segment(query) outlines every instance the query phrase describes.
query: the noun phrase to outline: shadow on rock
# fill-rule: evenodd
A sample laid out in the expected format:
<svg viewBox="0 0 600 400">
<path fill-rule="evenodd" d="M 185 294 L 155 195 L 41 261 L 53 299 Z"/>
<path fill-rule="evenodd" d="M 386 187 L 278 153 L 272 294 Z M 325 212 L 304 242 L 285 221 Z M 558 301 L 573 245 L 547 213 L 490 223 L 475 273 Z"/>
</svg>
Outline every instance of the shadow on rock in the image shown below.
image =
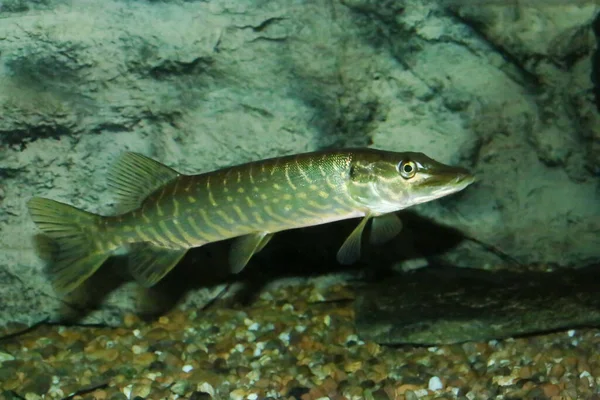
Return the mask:
<svg viewBox="0 0 600 400">
<path fill-rule="evenodd" d="M 363 340 L 370 340 L 383 344 L 409 344 L 434 345 L 507 338 L 575 328 L 600 325 L 600 299 L 597 294 L 600 290 L 600 264 L 580 269 L 564 268 L 554 272 L 501 270 L 495 271 L 448 267 L 427 268 L 410 272 L 386 281 L 367 286 L 359 291 L 355 304 L 355 310 L 357 331 Z"/>
</svg>

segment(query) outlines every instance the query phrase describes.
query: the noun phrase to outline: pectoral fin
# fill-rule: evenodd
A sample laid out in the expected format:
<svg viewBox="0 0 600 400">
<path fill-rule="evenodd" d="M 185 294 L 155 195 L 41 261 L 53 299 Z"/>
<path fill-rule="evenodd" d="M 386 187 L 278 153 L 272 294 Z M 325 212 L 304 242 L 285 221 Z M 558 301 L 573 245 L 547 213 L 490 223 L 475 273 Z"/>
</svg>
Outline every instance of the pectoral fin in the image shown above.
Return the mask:
<svg viewBox="0 0 600 400">
<path fill-rule="evenodd" d="M 340 264 L 347 265 L 351 264 L 355 262 L 360 258 L 361 246 L 361 242 L 362 234 L 367 223 L 371 217 L 368 215 L 366 215 L 359 224 L 348 237 L 339 250 L 337 254 L 337 259 Z"/>
<path fill-rule="evenodd" d="M 264 232 L 255 233 L 239 237 L 234 240 L 230 248 L 229 261 L 231 272 L 236 274 L 242 271 L 253 255 L 261 251 L 271 239 L 274 235 L 272 233 Z"/>
<path fill-rule="evenodd" d="M 370 242 L 373 244 L 382 244 L 394 238 L 402 229 L 402 223 L 399 217 L 395 213 L 390 213 L 379 216 L 373 218 L 370 235 Z"/>
<path fill-rule="evenodd" d="M 181 259 L 186 253 L 188 249 L 170 249 L 158 247 L 148 243 L 139 243 L 130 246 L 130 253 L 129 268 L 132 275 L 138 282 L 147 287 L 151 287 L 163 278 Z"/>
</svg>

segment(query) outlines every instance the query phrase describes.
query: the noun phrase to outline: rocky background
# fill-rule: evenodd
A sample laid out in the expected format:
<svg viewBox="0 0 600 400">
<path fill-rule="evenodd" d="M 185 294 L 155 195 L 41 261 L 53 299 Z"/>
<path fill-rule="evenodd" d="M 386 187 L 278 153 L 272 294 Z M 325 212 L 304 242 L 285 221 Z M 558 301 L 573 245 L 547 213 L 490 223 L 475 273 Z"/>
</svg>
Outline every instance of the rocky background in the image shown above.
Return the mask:
<svg viewBox="0 0 600 400">
<path fill-rule="evenodd" d="M 122 313 L 182 300 L 188 306 L 201 306 L 220 291 L 227 278 L 219 275 L 224 245 L 212 245 L 193 253 L 155 293 L 142 293 L 134 283 L 101 285 L 95 282 L 70 299 L 58 299 L 43 274 L 44 262 L 35 250 L 35 229 L 24 204 L 33 195 L 51 197 L 97 213 L 112 213 L 113 199 L 106 189 L 106 168 L 122 150 L 140 151 L 188 174 L 253 160 L 329 147 L 364 146 L 400 151 L 421 151 L 443 162 L 468 166 L 480 180 L 460 194 L 414 208 L 405 218 L 407 229 L 397 240 L 378 249 L 369 249 L 358 268 L 364 270 L 415 267 L 434 260 L 463 267 L 484 268 L 500 264 L 546 263 L 559 267 L 582 267 L 600 261 L 600 118 L 595 104 L 593 68 L 597 44 L 592 23 L 600 8 L 592 2 L 455 2 L 346 0 L 316 1 L 100 1 L 3 0 L 0 9 L 0 323 L 56 321 L 67 313 L 83 323 L 117 323 Z M 341 276 L 342 267 L 335 263 L 335 252 L 356 221 L 280 234 L 248 268 L 251 293 L 265 283 L 265 269 L 284 275 L 320 273 L 324 281 Z M 118 260 L 104 269 L 109 276 L 127 278 Z"/>
</svg>

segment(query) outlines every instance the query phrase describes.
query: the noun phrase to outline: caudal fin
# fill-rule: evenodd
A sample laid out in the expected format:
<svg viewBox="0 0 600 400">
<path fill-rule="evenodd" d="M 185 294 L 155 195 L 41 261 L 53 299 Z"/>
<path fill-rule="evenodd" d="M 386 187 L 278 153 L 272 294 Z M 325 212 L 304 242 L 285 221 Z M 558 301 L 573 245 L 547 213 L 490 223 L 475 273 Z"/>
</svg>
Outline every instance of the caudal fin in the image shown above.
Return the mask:
<svg viewBox="0 0 600 400">
<path fill-rule="evenodd" d="M 27 203 L 32 220 L 39 228 L 57 244 L 57 250 L 53 262 L 48 269 L 49 276 L 57 292 L 65 294 L 72 291 L 95 272 L 106 260 L 111 254 L 99 251 L 94 244 L 94 236 L 98 231 L 98 223 L 102 217 L 76 208 L 72 206 L 49 199 L 34 197 Z"/>
</svg>

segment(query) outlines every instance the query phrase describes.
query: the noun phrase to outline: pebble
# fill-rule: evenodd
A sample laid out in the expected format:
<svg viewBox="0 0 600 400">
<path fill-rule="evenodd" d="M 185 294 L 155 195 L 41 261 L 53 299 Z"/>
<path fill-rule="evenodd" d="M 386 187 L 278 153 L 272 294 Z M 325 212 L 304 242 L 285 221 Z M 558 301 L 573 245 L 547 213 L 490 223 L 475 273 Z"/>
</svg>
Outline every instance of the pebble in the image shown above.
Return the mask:
<svg viewBox="0 0 600 400">
<path fill-rule="evenodd" d="M 139 325 L 141 321 L 135 314 L 130 313 L 126 313 L 123 318 L 123 322 L 125 327 L 130 328 Z"/>
<path fill-rule="evenodd" d="M 147 353 L 142 353 L 133 357 L 132 360 L 132 364 L 138 366 L 144 367 L 148 367 L 150 366 L 157 360 L 158 356 L 154 353 L 145 352 Z"/>
<path fill-rule="evenodd" d="M 230 392 L 230 396 L 229 396 L 231 400 L 243 400 L 247 393 L 246 394 L 246 390 L 242 389 L 237 389 Z"/>
<path fill-rule="evenodd" d="M 551 368 L 549 372 L 549 376 L 559 379 L 563 376 L 565 372 L 565 368 L 562 364 L 558 363 L 555 363 Z"/>
<path fill-rule="evenodd" d="M 175 382 L 171 388 L 170 388 L 173 393 L 183 396 L 188 391 L 190 384 L 188 381 L 182 380 L 180 380 Z"/>
<path fill-rule="evenodd" d="M 0 363 L 4 363 L 3 362 L 15 360 L 15 357 L 10 354 L 3 352 L 0 351 Z"/>
<path fill-rule="evenodd" d="M 414 391 L 410 390 L 406 390 L 404 393 L 405 400 L 418 400 L 418 396 L 417 395 Z"/>
<path fill-rule="evenodd" d="M 150 395 L 152 388 L 150 383 L 148 382 L 141 382 L 133 385 L 131 389 L 130 397 L 133 398 L 139 397 L 144 398 L 148 397 Z"/>
<path fill-rule="evenodd" d="M 437 391 L 443 389 L 443 384 L 440 378 L 436 376 L 434 376 L 430 378 L 428 384 L 428 389 L 432 391 Z"/>
<path fill-rule="evenodd" d="M 523 366 L 519 371 L 519 378 L 524 379 L 530 379 L 532 375 L 532 370 L 530 366 Z"/>
<path fill-rule="evenodd" d="M 401 395 L 406 395 L 406 391 L 413 392 L 415 389 L 416 391 L 419 387 L 415 385 L 411 384 L 401 384 L 396 390 L 397 393 Z"/>
<path fill-rule="evenodd" d="M 296 400 L 315 400 L 319 398 L 359 400 L 470 399 L 499 398 L 514 399 L 541 398 L 555 400 L 565 398 L 592 398 L 600 376 L 600 357 L 595 351 L 600 343 L 598 330 L 582 329 L 574 332 L 573 337 L 560 333 L 524 338 L 424 348 L 395 348 L 362 341 L 354 329 L 351 305 L 306 305 L 310 289 L 287 288 L 274 290 L 247 306 L 217 303 L 204 311 L 172 311 L 155 321 L 145 322 L 132 315 L 123 316 L 123 328 L 41 327 L 2 344 L 0 375 L 0 394 L 11 390 L 23 398 L 63 398 L 86 386 L 106 383 L 106 387 L 72 398 L 76 400 L 118 400 L 155 398 L 204 400 L 228 397 L 233 400 L 275 399 Z M 326 291 L 322 291 L 324 298 L 331 295 Z"/>
<path fill-rule="evenodd" d="M 94 400 L 106 400 L 108 396 L 108 394 L 106 390 L 100 389 L 98 389 L 91 393 L 91 395 Z"/>
</svg>

